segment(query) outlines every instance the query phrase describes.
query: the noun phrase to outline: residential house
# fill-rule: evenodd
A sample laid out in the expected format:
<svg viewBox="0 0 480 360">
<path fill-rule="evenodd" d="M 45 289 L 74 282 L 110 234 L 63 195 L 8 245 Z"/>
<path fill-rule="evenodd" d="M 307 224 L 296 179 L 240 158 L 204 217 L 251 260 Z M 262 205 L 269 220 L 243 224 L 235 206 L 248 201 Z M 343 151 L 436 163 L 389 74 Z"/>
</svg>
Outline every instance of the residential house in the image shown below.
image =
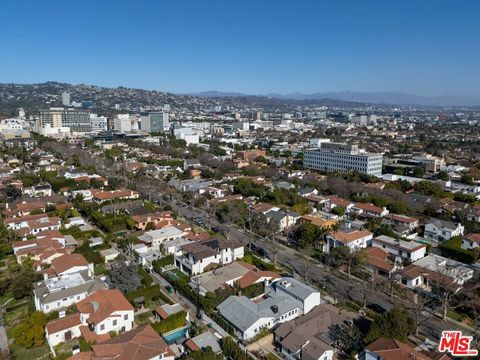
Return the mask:
<svg viewBox="0 0 480 360">
<path fill-rule="evenodd" d="M 442 220 L 438 219 L 434 219 L 425 225 L 424 236 L 427 239 L 438 241 L 446 241 L 456 236 L 464 236 L 464 226 L 460 223 L 455 223 Z"/>
<path fill-rule="evenodd" d="M 333 218 L 327 219 L 325 219 L 322 215 L 318 214 L 313 215 L 309 214 L 303 214 L 299 220 L 299 223 L 309 223 L 325 229 L 330 228 L 334 226 L 338 223 L 338 220 Z"/>
<path fill-rule="evenodd" d="M 477 249 L 480 245 L 480 233 L 471 233 L 469 234 L 468 234 L 462 238 L 462 243 L 461 245 L 462 249 L 466 250 L 470 250 Z"/>
<path fill-rule="evenodd" d="M 182 230 L 181 230 L 174 226 L 169 226 L 164 228 L 145 232 L 145 233 L 137 238 L 139 242 L 143 243 L 152 248 L 160 251 L 162 243 L 169 241 L 182 238 L 186 233 Z"/>
<path fill-rule="evenodd" d="M 131 217 L 135 223 L 136 229 L 141 230 L 145 230 L 147 224 L 151 223 L 156 228 L 159 223 L 164 223 L 170 225 L 173 219 L 171 212 L 167 211 L 159 212 L 150 213 L 139 215 L 132 215 Z"/>
<path fill-rule="evenodd" d="M 376 247 L 369 247 L 365 249 L 364 248 L 363 252 L 366 258 L 366 268 L 371 271 L 375 274 L 383 275 L 389 277 L 391 277 L 394 271 L 398 270 L 398 265 L 389 259 L 390 254 L 380 248 Z"/>
<path fill-rule="evenodd" d="M 52 230 L 59 230 L 61 226 L 61 219 L 58 217 L 53 217 L 49 218 L 47 214 L 37 214 L 35 215 L 31 215 L 19 217 L 5 219 L 4 222 L 8 229 L 18 232 L 18 234 L 23 235 L 29 234 L 30 235 L 35 235 L 43 231 Z"/>
<path fill-rule="evenodd" d="M 354 251 L 365 248 L 370 245 L 373 235 L 372 233 L 366 230 L 359 230 L 348 229 L 332 232 L 326 234 L 325 238 L 327 245 L 326 252 L 336 247 L 342 246 L 346 246 L 351 250 L 349 251 Z"/>
<path fill-rule="evenodd" d="M 317 196 L 318 194 L 318 190 L 314 188 L 306 187 L 304 187 L 298 190 L 298 194 L 303 197 L 307 198 L 310 196 Z"/>
<path fill-rule="evenodd" d="M 393 214 L 392 213 L 385 215 L 382 219 L 382 223 L 389 224 L 387 225 L 391 225 L 394 227 L 400 226 L 404 227 L 408 229 L 410 233 L 416 233 L 416 229 L 418 228 L 419 224 L 419 220 L 415 218 L 403 215 Z"/>
<path fill-rule="evenodd" d="M 234 328 L 236 336 L 243 340 L 249 340 L 255 337 L 263 328 L 270 329 L 279 324 L 289 321 L 309 312 L 320 304 L 320 293 L 314 289 L 304 284 L 293 278 L 282 278 L 266 288 L 265 296 L 255 302 L 244 296 L 231 296 L 221 303 L 217 308 L 220 315 Z"/>
<path fill-rule="evenodd" d="M 233 240 L 215 239 L 200 241 L 182 246 L 180 254 L 176 254 L 174 257 L 176 266 L 182 271 L 190 275 L 194 275 L 202 273 L 210 268 L 228 264 L 244 256 L 244 248 L 242 244 Z"/>
<path fill-rule="evenodd" d="M 352 209 L 355 204 L 355 203 L 352 202 L 332 195 L 333 196 L 328 196 L 325 203 L 324 204 L 324 211 L 331 212 L 331 209 L 332 210 L 337 207 L 345 209 L 346 214 L 347 213 Z"/>
<path fill-rule="evenodd" d="M 134 199 L 138 199 L 141 195 L 136 191 L 124 188 L 115 190 L 107 191 L 96 189 L 91 189 L 90 192 L 91 192 L 93 201 L 100 203 L 106 201 L 113 200 Z"/>
<path fill-rule="evenodd" d="M 80 328 L 84 337 L 86 333 L 91 332 L 97 335 L 107 334 L 111 332 L 126 332 L 132 329 L 134 322 L 134 308 L 121 292 L 116 289 L 107 289 L 103 290 L 99 290 L 76 303 L 84 329 Z"/>
<path fill-rule="evenodd" d="M 407 241 L 390 237 L 388 236 L 383 235 L 373 238 L 372 242 L 372 246 L 380 248 L 385 251 L 395 258 L 399 258 L 403 262 L 413 262 L 418 260 L 426 256 L 427 245 L 418 243 L 413 241 Z"/>
<path fill-rule="evenodd" d="M 469 221 L 480 223 L 480 204 L 476 204 L 470 209 L 467 215 L 468 222 Z"/>
<path fill-rule="evenodd" d="M 296 222 L 300 219 L 300 215 L 298 213 L 291 211 L 285 211 L 281 210 L 279 211 L 270 211 L 266 213 L 267 222 L 274 221 L 278 223 L 278 229 L 281 233 L 286 230 L 292 226 L 296 224 Z"/>
<path fill-rule="evenodd" d="M 198 289 L 200 294 L 204 295 L 208 292 L 214 293 L 215 291 L 229 287 L 237 287 L 240 289 L 244 289 L 251 285 L 267 281 L 271 283 L 279 279 L 280 277 L 277 273 L 270 271 L 264 271 L 260 270 L 253 265 L 239 261 L 235 261 L 235 262 L 213 270 L 213 271 L 203 273 L 192 277 L 189 285 L 194 289 Z"/>
<path fill-rule="evenodd" d="M 201 167 L 201 163 L 199 159 L 185 159 L 183 163 L 183 170 L 185 170 L 193 168 L 197 168 Z"/>
<path fill-rule="evenodd" d="M 427 290 L 431 290 L 431 285 L 435 283 L 435 282 L 454 287 L 458 290 L 462 287 L 465 282 L 472 278 L 474 273 L 473 270 L 462 263 L 433 254 L 429 254 L 416 262 L 407 266 L 402 270 L 400 275 L 402 284 L 410 288 L 419 288 Z"/>
<path fill-rule="evenodd" d="M 184 345 L 191 351 L 200 351 L 210 347 L 215 354 L 218 354 L 222 352 L 221 346 L 220 345 L 219 340 L 211 331 L 207 331 L 187 340 Z"/>
<path fill-rule="evenodd" d="M 398 340 L 394 339 L 379 338 L 365 347 L 364 351 L 359 358 L 361 360 L 397 360 L 403 359 L 422 360 L 449 360 L 451 359 L 449 355 L 445 353 L 428 352 L 416 350 L 411 346 Z"/>
<path fill-rule="evenodd" d="M 307 314 L 292 320 L 283 323 L 274 329 L 274 343 L 281 354 L 288 360 L 333 360 L 336 349 L 336 339 L 334 339 L 330 330 L 332 326 L 351 324 L 353 325 L 360 318 L 358 314 L 353 313 L 342 310 L 330 304 L 323 304 L 317 306 Z"/>
<path fill-rule="evenodd" d="M 352 212 L 358 215 L 376 218 L 381 218 L 389 214 L 389 212 L 385 207 L 383 208 L 378 207 L 373 204 L 369 203 L 355 203 L 353 207 L 351 207 L 350 212 Z"/>
<path fill-rule="evenodd" d="M 144 325 L 97 344 L 91 346 L 91 351 L 80 352 L 76 353 L 66 360 L 118 360 L 122 359 L 135 360 L 174 360 L 174 353 L 160 335 L 149 325 Z"/>
<path fill-rule="evenodd" d="M 105 289 L 106 285 L 99 279 L 89 276 L 87 270 L 74 273 L 70 273 L 42 280 L 34 284 L 34 301 L 36 309 L 46 313 L 61 310 L 66 308 L 100 289 Z"/>
</svg>

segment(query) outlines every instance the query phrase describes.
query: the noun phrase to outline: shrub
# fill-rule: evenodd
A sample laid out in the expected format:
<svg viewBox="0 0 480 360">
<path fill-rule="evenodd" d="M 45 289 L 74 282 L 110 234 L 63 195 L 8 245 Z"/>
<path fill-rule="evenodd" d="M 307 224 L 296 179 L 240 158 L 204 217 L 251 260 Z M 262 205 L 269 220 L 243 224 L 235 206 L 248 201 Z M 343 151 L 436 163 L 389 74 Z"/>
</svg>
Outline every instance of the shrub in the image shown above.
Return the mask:
<svg viewBox="0 0 480 360">
<path fill-rule="evenodd" d="M 126 293 L 125 298 L 126 296 L 127 300 L 132 301 L 137 298 L 142 296 L 147 300 L 151 300 L 156 296 L 157 296 L 160 291 L 160 285 L 156 284 L 148 287 L 140 288 L 136 290 Z"/>
<path fill-rule="evenodd" d="M 183 310 L 179 312 L 171 315 L 166 319 L 159 322 L 153 323 L 153 327 L 158 333 L 163 334 L 186 325 L 186 312 L 187 311 Z"/>
</svg>

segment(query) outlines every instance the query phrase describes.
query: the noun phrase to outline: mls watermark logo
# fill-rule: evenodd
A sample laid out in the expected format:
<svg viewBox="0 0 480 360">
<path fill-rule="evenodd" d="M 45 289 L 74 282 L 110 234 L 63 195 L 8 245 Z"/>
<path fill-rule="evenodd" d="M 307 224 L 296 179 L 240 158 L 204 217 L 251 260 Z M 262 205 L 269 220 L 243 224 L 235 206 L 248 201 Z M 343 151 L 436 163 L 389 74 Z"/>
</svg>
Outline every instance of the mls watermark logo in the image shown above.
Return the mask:
<svg viewBox="0 0 480 360">
<path fill-rule="evenodd" d="M 470 348 L 473 337 L 469 336 L 463 336 L 461 331 L 443 331 L 438 350 L 440 352 L 449 352 L 453 356 L 478 356 L 478 350 Z"/>
</svg>

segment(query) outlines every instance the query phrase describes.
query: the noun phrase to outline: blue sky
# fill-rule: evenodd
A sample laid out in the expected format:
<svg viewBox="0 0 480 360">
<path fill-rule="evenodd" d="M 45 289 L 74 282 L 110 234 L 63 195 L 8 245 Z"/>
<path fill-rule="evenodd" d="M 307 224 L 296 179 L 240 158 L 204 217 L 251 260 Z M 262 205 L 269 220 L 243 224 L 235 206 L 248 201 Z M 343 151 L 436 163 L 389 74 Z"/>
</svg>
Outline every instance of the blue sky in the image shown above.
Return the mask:
<svg viewBox="0 0 480 360">
<path fill-rule="evenodd" d="M 211 90 L 232 91 L 256 94 L 352 90 L 357 91 L 397 91 L 423 95 L 480 95 L 480 1 L 406 0 L 240 0 L 169 0 L 77 0 L 2 0 L 0 7 L 0 82 L 34 83 L 48 80 L 109 86 L 126 86 L 177 92 L 191 92 Z"/>
</svg>

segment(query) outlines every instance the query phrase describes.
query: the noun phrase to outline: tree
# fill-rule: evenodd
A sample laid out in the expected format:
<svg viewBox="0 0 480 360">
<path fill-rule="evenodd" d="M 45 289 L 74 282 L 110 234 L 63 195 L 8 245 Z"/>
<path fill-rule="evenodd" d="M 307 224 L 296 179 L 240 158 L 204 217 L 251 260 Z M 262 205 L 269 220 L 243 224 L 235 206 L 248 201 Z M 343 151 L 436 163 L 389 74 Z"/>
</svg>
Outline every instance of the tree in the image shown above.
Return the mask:
<svg viewBox="0 0 480 360">
<path fill-rule="evenodd" d="M 40 276 L 36 274 L 32 271 L 31 267 L 29 268 L 24 267 L 18 274 L 13 277 L 12 283 L 10 289 L 15 299 L 18 300 L 30 295 L 33 289 L 33 282 L 37 281 Z"/>
<path fill-rule="evenodd" d="M 332 256 L 334 260 L 334 263 L 337 267 L 342 265 L 346 266 L 347 270 L 348 277 L 351 278 L 351 270 L 354 266 L 358 265 L 362 265 L 365 261 L 365 255 L 363 251 L 357 250 L 352 250 L 346 246 L 340 246 L 332 249 Z"/>
<path fill-rule="evenodd" d="M 371 342 L 381 337 L 391 339 L 396 339 L 403 342 L 407 341 L 408 336 L 415 332 L 415 321 L 410 316 L 408 312 L 404 309 L 396 308 L 392 308 L 390 311 L 376 316 L 369 330 L 365 339 L 367 343 Z"/>
<path fill-rule="evenodd" d="M 10 184 L 7 184 L 3 190 L 6 199 L 9 204 L 11 202 L 22 196 L 22 191 L 16 187 Z"/>
<path fill-rule="evenodd" d="M 417 166 L 419 167 L 415 167 L 413 173 L 414 176 L 420 178 L 424 176 L 425 175 L 425 171 L 424 171 L 423 167 Z"/>
<path fill-rule="evenodd" d="M 248 210 L 247 205 L 243 202 L 239 200 L 235 200 L 231 202 L 223 202 L 218 204 L 216 208 L 216 216 L 219 221 L 224 225 L 223 230 L 225 236 L 228 241 L 230 236 L 231 230 L 231 226 L 235 224 L 243 228 L 247 220 L 248 214 Z"/>
<path fill-rule="evenodd" d="M 15 328 L 13 336 L 14 336 L 16 344 L 20 346 L 28 349 L 33 347 L 37 347 L 43 345 L 44 341 L 45 330 L 45 326 L 48 320 L 46 315 L 39 311 L 35 311 L 19 326 Z"/>
<path fill-rule="evenodd" d="M 439 171 L 437 175 L 437 179 L 444 181 L 448 181 L 449 180 L 449 176 L 447 172 L 445 171 Z"/>
<path fill-rule="evenodd" d="M 293 228 L 291 233 L 291 237 L 293 241 L 299 248 L 314 247 L 322 240 L 325 231 L 323 228 L 310 223 L 303 223 Z"/>
<path fill-rule="evenodd" d="M 130 292 L 136 290 L 142 285 L 141 278 L 138 272 L 138 266 L 132 264 L 127 266 L 124 262 L 120 262 L 118 266 L 111 270 L 110 275 L 110 281 L 113 288 L 117 288 L 124 293 Z"/>
<path fill-rule="evenodd" d="M 197 351 L 190 352 L 188 355 L 188 359 L 197 360 L 222 360 L 223 358 L 222 354 L 215 354 L 211 347 L 207 346 L 206 348 L 203 348 Z"/>
<path fill-rule="evenodd" d="M 230 359 L 241 360 L 253 360 L 253 358 L 242 350 L 236 342 L 229 336 L 225 337 L 221 340 L 221 346 L 223 353 L 226 357 Z"/>
<path fill-rule="evenodd" d="M 466 174 L 462 176 L 461 181 L 462 183 L 473 186 L 474 184 L 475 186 L 475 182 L 472 176 L 468 174 Z"/>
<path fill-rule="evenodd" d="M 148 222 L 146 225 L 145 230 L 147 231 L 156 229 L 155 228 L 155 226 L 153 222 Z"/>
<path fill-rule="evenodd" d="M 345 215 L 345 211 L 346 211 L 344 207 L 338 206 L 337 206 L 333 208 L 331 212 L 334 214 L 339 215 L 337 216 L 343 217 Z"/>
<path fill-rule="evenodd" d="M 339 351 L 339 359 L 356 359 L 355 355 L 361 352 L 363 348 L 363 345 L 361 333 L 358 327 L 352 322 L 347 322 L 342 324 L 335 324 L 330 326 L 328 330 L 329 337 L 333 340 L 335 346 Z"/>
</svg>

